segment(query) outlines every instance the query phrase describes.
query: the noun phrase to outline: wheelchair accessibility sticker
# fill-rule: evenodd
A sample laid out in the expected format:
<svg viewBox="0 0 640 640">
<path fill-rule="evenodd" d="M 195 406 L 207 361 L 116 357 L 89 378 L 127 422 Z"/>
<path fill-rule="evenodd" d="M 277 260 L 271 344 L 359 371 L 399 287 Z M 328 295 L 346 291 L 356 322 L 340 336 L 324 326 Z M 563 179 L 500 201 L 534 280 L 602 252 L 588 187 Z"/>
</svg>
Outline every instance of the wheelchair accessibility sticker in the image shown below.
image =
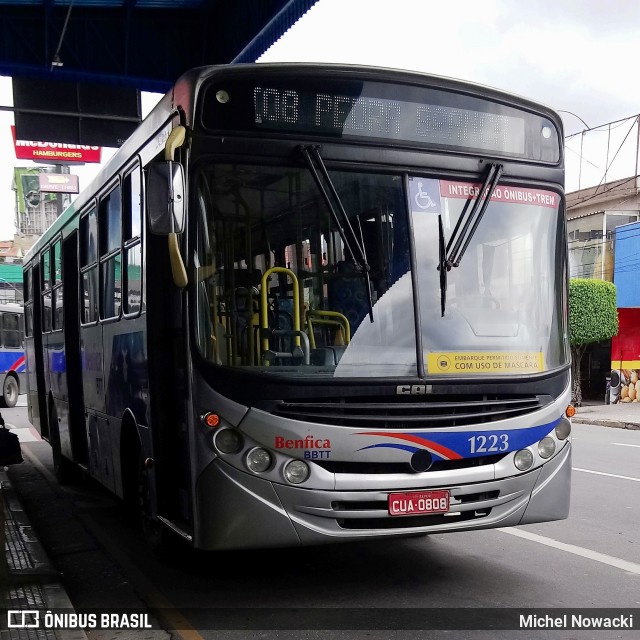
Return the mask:
<svg viewBox="0 0 640 640">
<path fill-rule="evenodd" d="M 434 179 L 418 178 L 409 178 L 410 202 L 412 213 L 430 213 L 437 214 L 441 213 L 441 202 L 439 181 Z"/>
</svg>

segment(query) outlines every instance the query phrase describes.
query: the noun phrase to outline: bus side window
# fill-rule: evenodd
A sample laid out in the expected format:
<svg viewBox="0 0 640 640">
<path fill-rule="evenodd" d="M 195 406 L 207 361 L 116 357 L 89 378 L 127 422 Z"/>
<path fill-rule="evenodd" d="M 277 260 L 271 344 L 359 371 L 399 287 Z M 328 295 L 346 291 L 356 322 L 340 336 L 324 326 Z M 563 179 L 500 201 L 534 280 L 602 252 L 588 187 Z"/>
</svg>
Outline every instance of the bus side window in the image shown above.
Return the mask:
<svg viewBox="0 0 640 640">
<path fill-rule="evenodd" d="M 82 307 L 81 317 L 83 324 L 91 323 L 97 320 L 98 302 L 97 236 L 96 211 L 94 207 L 80 220 L 80 258 L 82 289 L 81 301 Z"/>
<path fill-rule="evenodd" d="M 50 248 L 43 252 L 41 260 L 42 290 L 42 328 L 43 332 L 50 332 L 52 329 L 52 302 L 51 279 L 51 271 Z"/>
<path fill-rule="evenodd" d="M 125 176 L 123 184 L 123 272 L 124 278 L 123 287 L 124 297 L 123 302 L 125 315 L 137 313 L 144 307 L 142 284 L 142 248 L 141 237 L 142 219 L 141 215 L 142 209 L 142 183 L 140 167 L 137 167 Z"/>
<path fill-rule="evenodd" d="M 122 214 L 121 191 L 119 185 L 102 199 L 99 208 L 99 236 L 100 254 L 99 258 L 100 266 L 100 317 L 104 319 L 118 317 L 120 313 L 121 301 L 121 246 Z"/>
<path fill-rule="evenodd" d="M 52 285 L 53 289 L 52 302 L 52 329 L 57 330 L 62 329 L 62 319 L 63 315 L 62 311 L 63 299 L 62 274 L 61 268 L 61 241 L 59 240 L 52 246 L 52 260 L 53 276 Z"/>
<path fill-rule="evenodd" d="M 9 313 L 6 312 L 2 314 L 2 346 L 6 348 L 20 348 L 22 345 L 22 340 L 20 328 L 19 314 Z"/>
</svg>

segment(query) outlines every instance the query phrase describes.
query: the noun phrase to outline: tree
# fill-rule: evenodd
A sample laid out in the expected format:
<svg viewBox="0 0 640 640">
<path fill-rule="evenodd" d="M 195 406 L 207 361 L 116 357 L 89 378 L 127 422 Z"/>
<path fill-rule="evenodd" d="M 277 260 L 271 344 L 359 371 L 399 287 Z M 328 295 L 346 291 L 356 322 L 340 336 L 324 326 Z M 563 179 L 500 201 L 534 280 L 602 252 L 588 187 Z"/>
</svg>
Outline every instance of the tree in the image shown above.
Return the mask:
<svg viewBox="0 0 640 640">
<path fill-rule="evenodd" d="M 572 360 L 572 402 L 577 406 L 581 406 L 582 400 L 580 377 L 580 361 L 587 346 L 592 343 L 610 339 L 618 333 L 618 322 L 615 284 L 600 280 L 572 278 L 569 283 L 569 332 Z"/>
</svg>

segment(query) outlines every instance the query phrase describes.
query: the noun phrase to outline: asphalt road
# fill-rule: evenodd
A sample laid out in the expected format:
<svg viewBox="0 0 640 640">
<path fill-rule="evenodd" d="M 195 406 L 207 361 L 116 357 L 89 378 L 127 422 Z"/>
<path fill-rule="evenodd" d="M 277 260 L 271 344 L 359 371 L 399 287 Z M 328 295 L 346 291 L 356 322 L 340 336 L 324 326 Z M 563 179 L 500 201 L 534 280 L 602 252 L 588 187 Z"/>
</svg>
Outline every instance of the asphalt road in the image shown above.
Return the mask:
<svg viewBox="0 0 640 640">
<path fill-rule="evenodd" d="M 640 637 L 640 631 L 551 631 L 544 629 L 513 631 L 410 630 L 411 624 L 404 608 L 413 608 L 425 614 L 467 618 L 469 609 L 488 615 L 511 608 L 530 608 L 553 614 L 554 608 L 618 608 L 640 614 L 640 432 L 587 425 L 574 425 L 572 508 L 569 520 L 514 528 L 440 535 L 389 542 L 278 550 L 203 554 L 183 550 L 168 562 L 160 562 L 149 552 L 134 526 L 125 517 L 117 501 L 90 482 L 70 489 L 61 489 L 52 481 L 50 449 L 28 429 L 24 407 L 1 411 L 6 421 L 19 429 L 28 463 L 11 469 L 11 479 L 55 565 L 64 573 L 65 587 L 76 607 L 148 607 L 165 629 L 176 628 L 182 640 L 217 639 L 364 638 L 371 640 L 386 638 L 448 638 L 481 640 L 487 638 L 577 638 L 581 640 Z M 221 630 L 217 608 L 238 608 L 245 630 Z M 269 628 L 270 610 L 288 610 L 289 630 Z M 111 639 L 109 632 L 88 631 L 90 640 Z M 321 630 L 326 618 L 335 619 L 336 631 Z M 366 630 L 366 619 L 377 621 L 378 630 Z M 168 638 L 167 634 L 156 632 L 143 637 Z M 264 629 L 254 629 L 264 619 Z M 316 623 L 319 608 L 322 620 Z"/>
</svg>

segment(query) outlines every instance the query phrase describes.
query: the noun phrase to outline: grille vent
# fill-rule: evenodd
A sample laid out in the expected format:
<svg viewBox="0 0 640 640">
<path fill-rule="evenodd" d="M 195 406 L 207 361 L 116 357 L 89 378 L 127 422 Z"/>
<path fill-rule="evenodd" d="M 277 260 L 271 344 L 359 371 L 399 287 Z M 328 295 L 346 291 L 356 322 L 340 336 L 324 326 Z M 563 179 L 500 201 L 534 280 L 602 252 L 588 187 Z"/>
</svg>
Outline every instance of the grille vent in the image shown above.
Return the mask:
<svg viewBox="0 0 640 640">
<path fill-rule="evenodd" d="M 366 462 L 319 460 L 314 460 L 315 464 L 332 473 L 349 474 L 407 474 L 416 475 L 409 463 L 394 462 Z M 450 471 L 493 464 L 497 464 L 506 454 L 493 455 L 453 460 L 439 460 L 433 463 L 427 472 Z"/>
<path fill-rule="evenodd" d="M 297 401 L 281 401 L 271 411 L 272 415 L 303 421 L 349 427 L 386 429 L 442 428 L 492 422 L 526 415 L 539 410 L 551 402 L 550 396 L 476 395 L 426 397 L 423 401 L 414 397 L 391 396 L 372 403 L 371 397 L 327 398 Z"/>
</svg>

